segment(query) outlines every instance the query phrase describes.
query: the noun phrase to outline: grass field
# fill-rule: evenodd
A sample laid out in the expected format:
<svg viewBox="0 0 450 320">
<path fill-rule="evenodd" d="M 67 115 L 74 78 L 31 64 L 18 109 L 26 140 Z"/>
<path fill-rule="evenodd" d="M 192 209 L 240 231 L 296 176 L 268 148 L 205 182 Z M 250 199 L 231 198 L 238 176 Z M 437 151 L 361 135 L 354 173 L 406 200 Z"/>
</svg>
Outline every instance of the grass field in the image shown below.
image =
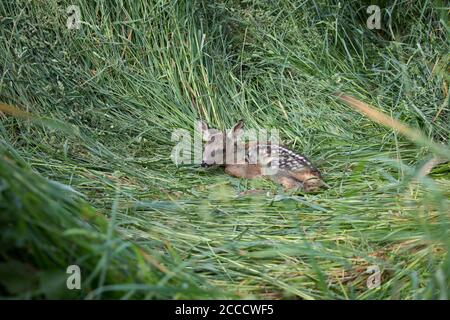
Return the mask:
<svg viewBox="0 0 450 320">
<path fill-rule="evenodd" d="M 191 298 L 328 299 L 450 299 L 450 162 L 450 140 L 448 12 L 444 1 L 245 1 L 95 0 L 43 1 L 7 0 L 0 3 L 0 297 L 4 298 L 171 299 Z M 223 170 L 206 170 L 197 165 L 174 165 L 170 156 L 175 143 L 170 136 L 175 129 L 193 130 L 195 119 L 205 119 L 212 127 L 227 128 L 244 118 L 247 128 L 279 128 L 283 142 L 293 150 L 308 156 L 319 167 L 329 188 L 310 194 L 286 192 L 270 181 L 237 179 L 224 174 Z M 343 92 L 404 125 L 400 129 L 384 118 L 364 115 L 335 97 L 334 92 Z M 381 7 L 381 29 L 368 30 L 366 7 L 372 3 Z M 78 265 L 82 273 L 81 290 L 67 290 L 67 266 Z M 80 7 L 81 28 L 68 29 L 66 8 L 72 4 Z M 374 266 L 381 271 L 380 287 L 368 288 L 369 268 Z M 239 195 L 251 189 L 264 189 L 268 193 Z"/>
</svg>

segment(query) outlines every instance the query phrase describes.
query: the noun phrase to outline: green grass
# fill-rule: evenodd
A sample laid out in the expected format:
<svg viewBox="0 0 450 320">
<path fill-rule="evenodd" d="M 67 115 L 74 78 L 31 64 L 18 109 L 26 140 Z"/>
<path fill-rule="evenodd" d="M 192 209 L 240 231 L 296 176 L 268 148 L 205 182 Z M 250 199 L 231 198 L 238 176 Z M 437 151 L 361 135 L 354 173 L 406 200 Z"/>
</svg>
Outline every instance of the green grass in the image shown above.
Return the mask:
<svg viewBox="0 0 450 320">
<path fill-rule="evenodd" d="M 142 1 L 1 1 L 0 5 L 0 101 L 32 113 L 32 119 L 0 113 L 0 298 L 128 298 L 397 299 L 449 299 L 450 291 L 449 227 L 450 163 L 438 165 L 426 176 L 419 174 L 422 167 L 432 156 L 432 142 L 442 145 L 443 155 L 449 153 L 450 114 L 448 104 L 448 10 L 442 1 L 379 1 L 382 9 L 382 30 L 366 29 L 368 1 Z M 227 128 L 242 117 L 248 128 L 278 128 L 285 143 L 317 164 L 330 188 L 314 194 L 288 194 L 270 181 L 237 179 L 225 175 L 222 170 L 205 170 L 195 165 L 175 166 L 169 157 L 174 146 L 170 133 L 179 128 L 192 131 L 195 119 L 204 118 L 212 127 Z M 426 141 L 412 141 L 390 128 L 380 126 L 334 98 L 335 91 L 346 92 L 424 134 Z M 65 288 L 66 268 L 75 263 L 82 269 L 82 290 L 70 291 Z M 83 22 L 81 30 L 68 30 L 66 9 L 71 3 L 80 6 Z M 366 269 L 375 264 L 382 270 L 381 288 L 368 290 Z M 237 196 L 242 190 L 265 189 L 267 194 Z"/>
</svg>

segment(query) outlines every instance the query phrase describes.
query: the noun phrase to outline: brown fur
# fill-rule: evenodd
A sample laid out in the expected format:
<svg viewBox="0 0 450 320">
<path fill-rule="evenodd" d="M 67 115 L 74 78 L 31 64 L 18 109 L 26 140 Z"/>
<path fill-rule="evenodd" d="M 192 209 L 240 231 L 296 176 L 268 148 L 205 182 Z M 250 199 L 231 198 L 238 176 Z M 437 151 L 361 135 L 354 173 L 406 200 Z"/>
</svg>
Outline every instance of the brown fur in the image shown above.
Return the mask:
<svg viewBox="0 0 450 320">
<path fill-rule="evenodd" d="M 265 145 L 270 147 L 265 147 L 263 145 L 259 145 L 257 141 L 252 141 L 245 144 L 245 154 L 254 153 L 261 146 L 270 154 L 272 151 L 267 150 L 277 148 L 281 153 L 279 159 L 286 162 L 274 173 L 268 170 L 268 163 L 274 159 L 267 155 L 264 161 L 258 158 L 259 163 L 255 164 L 246 163 L 240 164 L 224 164 L 226 173 L 234 177 L 251 179 L 261 177 L 266 177 L 277 183 L 282 185 L 285 189 L 302 189 L 307 192 L 317 191 L 323 185 L 319 171 L 313 167 L 309 161 L 304 157 L 279 146 L 268 143 Z M 205 151 L 204 162 L 208 165 L 218 163 L 208 157 L 208 153 L 212 151 L 224 152 L 236 152 L 235 150 L 229 151 L 223 148 L 226 140 L 236 143 L 238 136 L 237 132 L 244 126 L 241 121 L 234 126 L 229 135 L 225 133 L 218 133 L 216 129 L 213 130 L 214 139 L 210 134 L 204 131 L 208 130 L 206 124 L 202 123 L 200 129 L 202 133 L 204 140 L 208 141 Z M 207 153 L 206 148 L 209 148 Z"/>
<path fill-rule="evenodd" d="M 298 188 L 300 187 L 298 182 L 294 179 L 290 177 L 286 176 L 280 176 L 282 177 L 277 177 L 275 180 L 275 182 L 277 182 L 282 185 L 285 189 L 293 189 Z"/>
<path fill-rule="evenodd" d="M 290 173 L 297 180 L 301 182 L 302 182 L 302 186 L 305 191 L 315 191 L 321 187 L 322 186 L 322 182 L 318 173 L 307 169 L 308 170 L 294 171 Z"/>
<path fill-rule="evenodd" d="M 225 168 L 225 172 L 230 175 L 232 176 L 250 179 L 260 177 L 261 175 L 261 169 L 259 165 L 255 164 L 254 165 L 250 164 L 244 164 L 240 165 L 236 164 L 237 165 L 226 165 Z"/>
</svg>

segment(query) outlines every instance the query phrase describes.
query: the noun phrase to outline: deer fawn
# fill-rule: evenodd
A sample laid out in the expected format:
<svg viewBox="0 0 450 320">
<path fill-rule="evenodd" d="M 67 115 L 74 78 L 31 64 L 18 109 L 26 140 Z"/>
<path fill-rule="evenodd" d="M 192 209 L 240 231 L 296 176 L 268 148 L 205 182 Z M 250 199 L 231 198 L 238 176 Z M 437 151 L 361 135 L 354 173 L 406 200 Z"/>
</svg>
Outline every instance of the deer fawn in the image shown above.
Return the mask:
<svg viewBox="0 0 450 320">
<path fill-rule="evenodd" d="M 216 165 L 225 166 L 225 172 L 230 175 L 241 178 L 249 178 L 266 177 L 277 183 L 283 185 L 285 189 L 301 189 L 307 192 L 317 191 L 323 184 L 320 173 L 311 163 L 307 158 L 279 145 L 255 141 L 250 141 L 246 143 L 240 143 L 239 138 L 242 136 L 244 124 L 242 120 L 236 124 L 227 133 L 216 129 L 208 129 L 208 126 L 203 122 L 199 122 L 198 129 L 206 143 L 202 160 L 202 167 L 208 167 Z"/>
</svg>

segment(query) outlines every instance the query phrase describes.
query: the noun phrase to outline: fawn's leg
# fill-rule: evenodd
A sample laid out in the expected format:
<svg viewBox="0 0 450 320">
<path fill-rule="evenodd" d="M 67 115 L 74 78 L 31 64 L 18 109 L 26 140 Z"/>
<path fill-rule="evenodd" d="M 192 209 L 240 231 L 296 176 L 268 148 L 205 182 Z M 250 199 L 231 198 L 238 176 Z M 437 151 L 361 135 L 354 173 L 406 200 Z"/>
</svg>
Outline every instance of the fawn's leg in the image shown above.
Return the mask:
<svg viewBox="0 0 450 320">
<path fill-rule="evenodd" d="M 275 180 L 279 183 L 286 189 L 296 189 L 300 187 L 299 182 L 297 181 L 293 178 L 285 176 L 281 176 L 283 177 L 279 177 Z"/>
<path fill-rule="evenodd" d="M 249 165 L 243 164 L 245 165 L 227 165 L 225 169 L 225 172 L 230 175 L 236 177 L 241 178 L 245 178 L 249 179 L 256 178 L 261 176 L 261 171 L 259 166 L 255 165 Z M 250 195 L 263 194 L 267 191 L 255 189 L 257 190 L 251 190 L 243 191 L 238 194 L 238 196 L 243 196 Z"/>
<path fill-rule="evenodd" d="M 240 165 L 227 165 L 225 168 L 225 172 L 230 175 L 235 177 L 251 179 L 251 178 L 255 178 L 261 176 L 261 171 L 259 166 L 255 165 L 249 165 L 244 164 Z"/>
<path fill-rule="evenodd" d="M 303 170 L 299 171 L 293 171 L 289 173 L 298 183 L 301 188 L 306 192 L 313 192 L 318 190 L 323 185 L 319 175 L 316 173 L 309 170 Z"/>
<path fill-rule="evenodd" d="M 306 180 L 303 184 L 303 189 L 307 192 L 312 192 L 316 191 L 322 187 L 323 185 L 322 181 L 318 178 L 312 178 L 308 180 Z"/>
</svg>

